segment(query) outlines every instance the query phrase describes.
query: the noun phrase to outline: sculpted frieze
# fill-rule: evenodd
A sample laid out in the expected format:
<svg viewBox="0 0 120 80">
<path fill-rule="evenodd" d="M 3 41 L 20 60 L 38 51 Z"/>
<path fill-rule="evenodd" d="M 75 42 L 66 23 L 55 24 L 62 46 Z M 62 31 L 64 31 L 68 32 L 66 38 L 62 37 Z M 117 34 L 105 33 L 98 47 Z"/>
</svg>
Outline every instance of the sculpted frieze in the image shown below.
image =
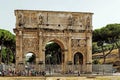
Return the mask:
<svg viewBox="0 0 120 80">
<path fill-rule="evenodd" d="M 84 46 L 86 46 L 86 40 L 84 39 L 72 39 L 71 42 L 72 42 L 71 46 L 74 48 Z"/>
<path fill-rule="evenodd" d="M 28 38 L 24 38 L 23 41 L 23 49 L 26 51 L 37 51 L 38 41 L 36 38 L 31 38 L 33 39 Z"/>
<path fill-rule="evenodd" d="M 54 30 L 55 29 L 59 30 L 63 30 L 67 28 L 68 29 L 74 29 L 75 31 L 79 30 L 83 29 L 82 30 L 86 29 L 86 27 L 90 27 L 91 25 L 91 19 L 90 15 L 87 14 L 87 15 L 75 13 L 76 14 L 72 13 L 69 13 L 69 15 L 65 13 L 59 13 L 59 14 L 51 12 L 50 13 L 46 12 L 42 11 L 44 12 L 39 11 L 41 12 L 36 12 L 32 11 L 32 12 L 27 11 L 21 12 L 23 11 L 19 11 L 16 16 L 17 16 L 17 26 L 21 27 L 22 29 L 22 27 L 29 28 L 49 28 Z"/>
</svg>

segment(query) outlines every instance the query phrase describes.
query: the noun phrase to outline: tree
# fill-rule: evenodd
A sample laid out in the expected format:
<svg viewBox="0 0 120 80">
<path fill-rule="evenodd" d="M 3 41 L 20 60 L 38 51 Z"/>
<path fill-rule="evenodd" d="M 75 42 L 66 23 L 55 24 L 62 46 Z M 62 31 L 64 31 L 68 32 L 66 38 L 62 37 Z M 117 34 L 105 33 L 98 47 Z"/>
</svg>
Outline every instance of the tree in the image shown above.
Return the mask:
<svg viewBox="0 0 120 80">
<path fill-rule="evenodd" d="M 109 30 L 108 35 L 108 41 L 111 43 L 115 43 L 115 44 L 118 49 L 119 58 L 120 60 L 120 24 L 110 24 L 105 27 Z"/>
<path fill-rule="evenodd" d="M 107 55 L 109 55 L 114 48 L 114 47 L 116 43 L 116 45 L 120 50 L 120 45 L 118 43 L 120 40 L 120 24 L 108 24 L 110 25 L 105 25 L 107 26 L 100 29 L 97 29 L 93 31 L 93 42 L 99 42 L 97 43 L 99 47 L 100 46 L 102 50 L 103 54 L 104 61 L 102 62 L 105 63 L 105 59 Z M 110 44 L 113 46 L 108 49 L 110 51 L 105 54 L 105 51 L 104 44 L 106 44 L 106 43 Z M 120 52 L 119 53 L 120 55 Z"/>
<path fill-rule="evenodd" d="M 98 41 L 97 45 L 101 47 L 103 55 L 103 64 L 107 63 L 106 62 L 106 58 L 111 52 L 114 48 L 114 44 L 112 44 L 112 47 L 108 50 L 109 51 L 105 53 L 106 49 L 105 51 L 104 44 L 104 42 L 102 41 Z"/>
<path fill-rule="evenodd" d="M 11 63 L 11 62 L 15 62 L 15 35 L 14 35 L 8 31 L 6 30 L 0 29 L 0 45 L 2 45 L 2 62 Z"/>
</svg>

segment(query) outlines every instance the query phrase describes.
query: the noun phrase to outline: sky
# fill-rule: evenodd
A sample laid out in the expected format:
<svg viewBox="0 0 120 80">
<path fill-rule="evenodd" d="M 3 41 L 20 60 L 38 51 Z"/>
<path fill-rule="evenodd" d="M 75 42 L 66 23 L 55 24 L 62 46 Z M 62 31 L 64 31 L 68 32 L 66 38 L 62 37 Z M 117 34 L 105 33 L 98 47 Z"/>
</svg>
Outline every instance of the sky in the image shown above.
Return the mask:
<svg viewBox="0 0 120 80">
<path fill-rule="evenodd" d="M 15 24 L 16 20 L 15 19 L 14 10 L 20 9 L 27 10 L 45 10 L 52 11 L 50 10 L 55 11 L 63 11 L 80 12 L 89 12 L 94 13 L 93 18 L 93 30 L 96 29 L 106 26 L 107 24 L 120 23 L 120 0 L 1 0 L 0 3 L 0 28 L 3 29 L 9 30 L 10 32 L 14 33 L 13 30 L 14 27 L 15 29 Z"/>
</svg>

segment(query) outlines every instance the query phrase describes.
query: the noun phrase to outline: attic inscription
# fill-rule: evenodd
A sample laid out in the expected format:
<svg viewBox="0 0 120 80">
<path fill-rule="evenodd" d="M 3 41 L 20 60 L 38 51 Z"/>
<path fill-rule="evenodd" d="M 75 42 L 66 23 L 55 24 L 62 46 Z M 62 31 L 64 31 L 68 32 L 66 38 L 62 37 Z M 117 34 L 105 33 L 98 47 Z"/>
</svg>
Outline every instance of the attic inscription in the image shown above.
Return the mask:
<svg viewBox="0 0 120 80">
<path fill-rule="evenodd" d="M 34 12 L 29 13 L 25 12 L 19 12 L 17 15 L 17 23 L 16 21 L 17 25 L 15 25 L 19 27 L 32 28 L 39 28 L 37 27 L 42 28 L 46 28 L 47 25 L 47 28 L 54 29 L 61 29 L 59 30 L 68 29 L 81 30 L 85 30 L 87 28 L 92 29 L 91 26 L 91 19 L 90 15 L 84 15 L 80 14 L 74 15 L 72 13 L 68 15 L 63 13 L 55 14 L 57 13 L 52 13 L 42 12 L 38 13 Z"/>
</svg>

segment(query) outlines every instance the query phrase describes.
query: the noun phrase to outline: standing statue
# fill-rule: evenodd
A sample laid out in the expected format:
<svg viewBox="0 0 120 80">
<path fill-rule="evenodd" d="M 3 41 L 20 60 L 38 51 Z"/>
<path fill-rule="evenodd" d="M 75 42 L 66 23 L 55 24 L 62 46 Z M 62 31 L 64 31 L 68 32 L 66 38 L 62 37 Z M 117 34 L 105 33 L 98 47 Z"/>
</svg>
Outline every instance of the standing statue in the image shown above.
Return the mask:
<svg viewBox="0 0 120 80">
<path fill-rule="evenodd" d="M 74 22 L 74 19 L 71 17 L 69 17 L 68 20 L 68 26 L 72 26 Z"/>
<path fill-rule="evenodd" d="M 24 15 L 20 14 L 18 16 L 18 26 L 20 26 L 20 27 L 24 25 L 25 23 L 24 18 L 23 20 L 23 16 Z"/>
<path fill-rule="evenodd" d="M 38 18 L 38 25 L 42 25 L 43 23 L 43 16 L 40 15 Z"/>
<path fill-rule="evenodd" d="M 87 28 L 90 27 L 90 18 L 88 17 L 86 21 L 86 26 Z"/>
</svg>

